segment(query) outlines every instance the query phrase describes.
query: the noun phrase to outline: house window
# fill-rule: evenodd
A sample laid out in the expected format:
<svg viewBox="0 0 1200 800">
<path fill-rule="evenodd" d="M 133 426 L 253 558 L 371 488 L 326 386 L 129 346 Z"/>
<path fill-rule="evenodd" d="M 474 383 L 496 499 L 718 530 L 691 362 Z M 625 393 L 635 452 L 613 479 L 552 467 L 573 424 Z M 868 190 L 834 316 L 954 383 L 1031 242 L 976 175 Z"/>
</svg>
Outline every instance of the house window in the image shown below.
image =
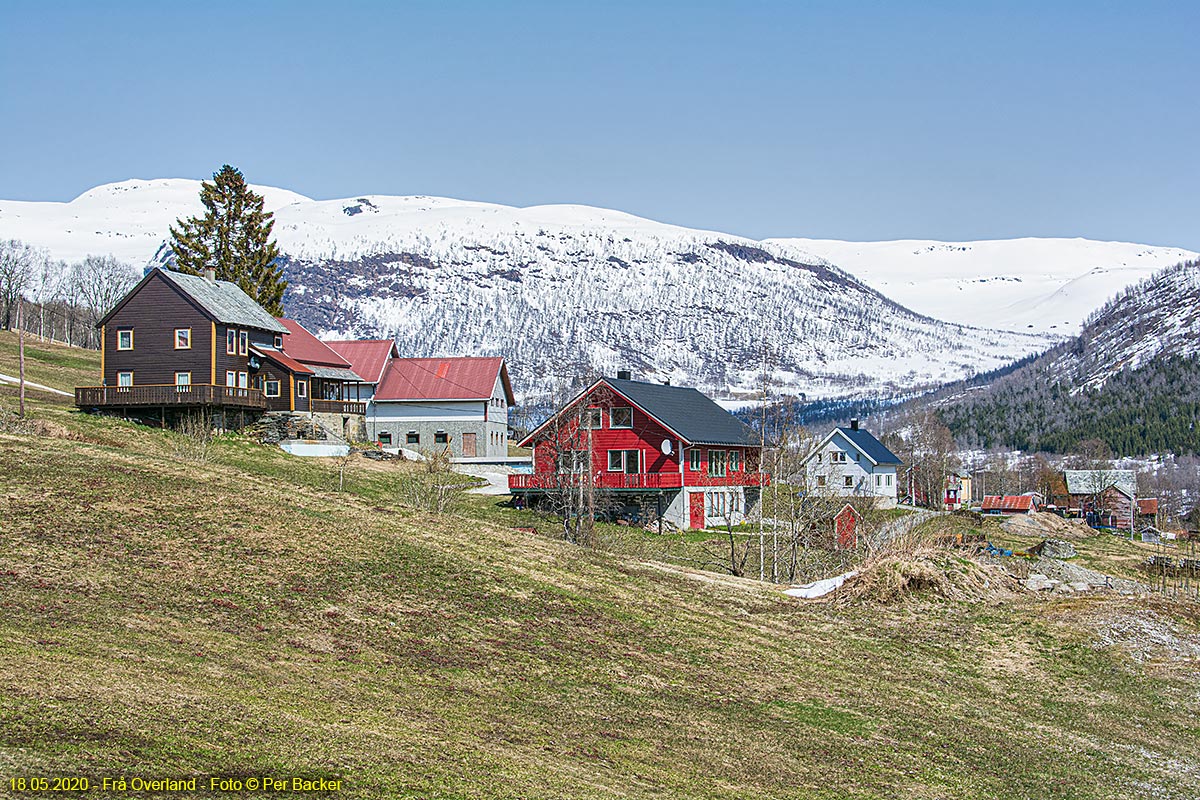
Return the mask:
<svg viewBox="0 0 1200 800">
<path fill-rule="evenodd" d="M 875 475 L 875 485 L 877 488 L 882 486 L 882 482 L 883 476 L 879 475 Z"/>
<path fill-rule="evenodd" d="M 125 372 L 117 372 L 117 386 L 120 388 L 127 388 L 133 386 L 133 372 L 129 371 Z"/>
<path fill-rule="evenodd" d="M 698 449 L 692 449 L 689 453 L 689 469 L 695 472 L 698 472 L 702 470 L 702 452 Z"/>
<path fill-rule="evenodd" d="M 846 454 L 841 451 L 835 451 L 830 453 L 831 459 L 831 463 L 846 463 L 847 461 Z"/>
<path fill-rule="evenodd" d="M 854 460 L 857 462 L 861 461 L 860 460 L 860 453 L 856 451 L 854 454 Z"/>
<path fill-rule="evenodd" d="M 178 350 L 191 349 L 191 328 L 174 329 L 174 349 Z"/>
<path fill-rule="evenodd" d="M 827 477 L 824 475 L 817 475 L 816 478 L 816 483 L 818 487 L 825 487 L 826 485 Z"/>
<path fill-rule="evenodd" d="M 844 484 L 843 484 L 845 488 L 853 488 L 853 480 L 852 476 L 845 476 L 844 479 Z"/>
<path fill-rule="evenodd" d="M 226 387 L 236 387 L 237 375 L 235 371 L 226 371 Z"/>
<path fill-rule="evenodd" d="M 264 377 L 261 375 L 256 375 L 253 380 L 253 388 L 259 391 L 263 391 Z"/>
<path fill-rule="evenodd" d="M 705 494 L 707 508 L 705 509 L 708 517 L 725 518 L 729 516 L 731 511 L 736 511 L 736 503 L 731 501 L 730 493 L 724 492 L 711 492 Z"/>
<path fill-rule="evenodd" d="M 226 349 L 227 355 L 237 355 L 237 331 L 233 329 L 227 329 L 227 345 Z"/>
<path fill-rule="evenodd" d="M 280 380 L 266 380 L 264 383 L 264 393 L 267 397 L 276 398 L 280 396 Z"/>
<path fill-rule="evenodd" d="M 628 407 L 615 407 L 610 410 L 610 428 L 617 429 L 628 429 L 632 428 L 633 412 L 632 408 Z"/>
<path fill-rule="evenodd" d="M 406 435 L 406 443 L 409 444 L 420 445 L 420 436 L 418 432 L 414 431 L 409 431 Z"/>
<path fill-rule="evenodd" d="M 891 485 L 892 487 L 892 476 L 893 475 L 889 474 L 886 477 L 886 485 L 890 487 Z"/>
<path fill-rule="evenodd" d="M 379 432 L 378 435 L 379 444 L 382 446 L 390 446 L 392 443 L 392 437 L 390 432 Z"/>
<path fill-rule="evenodd" d="M 134 333 L 133 329 L 117 330 L 117 350 L 134 350 Z"/>
<path fill-rule="evenodd" d="M 238 372 L 238 386 L 243 389 L 248 388 L 248 372 Z"/>
<path fill-rule="evenodd" d="M 728 454 L 728 467 L 729 471 L 734 472 L 740 471 L 741 467 L 741 451 L 731 450 Z"/>
<path fill-rule="evenodd" d="M 190 390 L 191 380 L 191 372 L 175 372 L 175 383 L 177 392 L 185 392 Z"/>
<path fill-rule="evenodd" d="M 435 444 L 448 444 L 449 439 L 448 434 L 444 431 L 436 431 L 435 434 Z"/>
<path fill-rule="evenodd" d="M 274 348 L 277 350 L 282 350 L 282 344 L 283 340 L 281 335 L 275 335 L 273 340 Z"/>
<path fill-rule="evenodd" d="M 708 474 L 713 477 L 725 477 L 726 473 L 726 451 L 722 450 L 708 450 Z"/>
<path fill-rule="evenodd" d="M 305 398 L 307 395 L 307 382 L 302 380 L 296 382 L 296 396 L 299 398 Z"/>
<path fill-rule="evenodd" d="M 239 355 L 245 356 L 248 352 L 248 332 L 243 330 L 239 332 Z"/>
<path fill-rule="evenodd" d="M 635 474 L 640 472 L 640 450 L 610 450 L 608 453 L 608 470 L 611 472 L 623 472 L 629 474 Z"/>
<path fill-rule="evenodd" d="M 601 409 L 597 408 L 588 408 L 584 411 L 581 423 L 581 428 L 596 430 L 602 427 Z"/>
</svg>

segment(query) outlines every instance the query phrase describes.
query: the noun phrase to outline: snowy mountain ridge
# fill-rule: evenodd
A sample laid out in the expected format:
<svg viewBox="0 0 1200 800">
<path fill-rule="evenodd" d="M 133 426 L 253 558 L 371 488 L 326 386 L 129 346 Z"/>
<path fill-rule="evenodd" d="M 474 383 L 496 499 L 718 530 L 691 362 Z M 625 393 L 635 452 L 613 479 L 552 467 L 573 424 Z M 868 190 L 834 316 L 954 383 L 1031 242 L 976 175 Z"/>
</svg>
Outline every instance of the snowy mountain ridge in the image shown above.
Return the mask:
<svg viewBox="0 0 1200 800">
<path fill-rule="evenodd" d="M 393 336 L 410 355 L 502 354 L 509 358 L 516 381 L 528 395 L 546 397 L 586 375 L 629 368 L 644 378 L 693 384 L 722 397 L 746 397 L 758 390 L 765 367 L 775 391 L 830 397 L 855 392 L 892 392 L 961 378 L 1043 349 L 1059 339 L 1051 333 L 978 329 L 944 322 L 908 309 L 792 240 L 764 241 L 659 223 L 621 212 L 583 206 L 557 205 L 523 208 L 434 197 L 367 196 L 321 201 L 273 187 L 255 187 L 276 215 L 275 229 L 290 284 L 287 311 L 321 334 Z M 199 180 L 129 181 L 98 187 L 65 204 L 0 201 L 0 237 L 21 239 L 49 250 L 54 258 L 73 260 L 90 253 L 109 253 L 138 265 L 161 260 L 169 226 L 179 217 L 200 213 Z M 1004 243 L 975 243 L 992 253 L 984 266 L 990 271 L 1003 261 Z M 1170 259 L 1169 248 L 1149 248 L 1155 258 Z M 1125 252 L 1115 252 L 1106 263 L 1119 266 Z M 1100 256 L 1109 244 L 1089 242 Z M 890 243 L 911 250 L 923 243 Z"/>
</svg>

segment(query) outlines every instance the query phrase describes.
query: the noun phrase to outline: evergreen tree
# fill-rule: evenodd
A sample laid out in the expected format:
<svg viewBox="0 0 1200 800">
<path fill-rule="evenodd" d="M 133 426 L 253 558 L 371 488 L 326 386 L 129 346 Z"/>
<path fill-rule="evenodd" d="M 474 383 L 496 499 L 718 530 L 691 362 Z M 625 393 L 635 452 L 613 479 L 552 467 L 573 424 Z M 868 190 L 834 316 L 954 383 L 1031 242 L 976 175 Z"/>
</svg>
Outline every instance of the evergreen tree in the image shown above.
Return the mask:
<svg viewBox="0 0 1200 800">
<path fill-rule="evenodd" d="M 271 238 L 274 221 L 272 213 L 264 212 L 264 198 L 249 189 L 240 170 L 225 164 L 213 177 L 212 182 L 202 182 L 200 195 L 207 212 L 203 215 L 183 220 L 171 228 L 172 239 L 171 246 L 177 270 L 189 274 L 202 275 L 207 268 L 215 269 L 217 279 L 234 282 L 275 317 L 283 314 L 282 300 L 287 283 L 282 276 L 282 268 L 274 265 L 279 253 L 277 245 Z"/>
</svg>

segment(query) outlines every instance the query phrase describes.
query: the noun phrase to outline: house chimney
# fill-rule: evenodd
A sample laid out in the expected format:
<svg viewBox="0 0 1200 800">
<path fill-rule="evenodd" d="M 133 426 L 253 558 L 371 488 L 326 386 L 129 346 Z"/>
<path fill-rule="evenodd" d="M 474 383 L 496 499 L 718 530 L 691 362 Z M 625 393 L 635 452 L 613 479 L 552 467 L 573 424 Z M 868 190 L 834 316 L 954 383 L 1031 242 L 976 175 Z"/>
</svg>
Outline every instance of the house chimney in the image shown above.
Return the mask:
<svg viewBox="0 0 1200 800">
<path fill-rule="evenodd" d="M 617 373 L 617 380 L 631 380 L 631 372 L 627 370 L 619 370 Z"/>
<path fill-rule="evenodd" d="M 855 430 L 855 431 L 859 430 L 859 422 L 858 418 L 852 418 L 850 421 L 850 426 L 851 430 Z"/>
<path fill-rule="evenodd" d="M 204 273 L 204 278 L 210 282 L 216 282 L 216 273 L 214 268 L 210 267 L 206 267 Z"/>
</svg>

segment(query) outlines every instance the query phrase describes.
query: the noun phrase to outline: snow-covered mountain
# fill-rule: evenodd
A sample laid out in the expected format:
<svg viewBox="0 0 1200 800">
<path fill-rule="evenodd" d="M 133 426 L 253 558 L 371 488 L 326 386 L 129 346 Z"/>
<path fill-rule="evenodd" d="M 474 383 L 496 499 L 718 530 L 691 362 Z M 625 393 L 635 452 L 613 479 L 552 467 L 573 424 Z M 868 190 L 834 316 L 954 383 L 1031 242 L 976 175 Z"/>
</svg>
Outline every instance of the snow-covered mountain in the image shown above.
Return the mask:
<svg viewBox="0 0 1200 800">
<path fill-rule="evenodd" d="M 921 313 L 947 321 L 1011 330 L 1026 330 L 1074 335 L 1085 318 L 1116 293 L 1151 276 L 1157 270 L 1197 257 L 1197 253 L 1177 248 L 1081 239 L 1030 238 L 956 243 L 918 240 L 859 242 L 791 238 L 767 240 L 811 252 L 841 267 L 894 300 Z"/>
<path fill-rule="evenodd" d="M 528 396 L 545 396 L 585 374 L 629 368 L 642 377 L 694 384 L 724 397 L 747 396 L 760 384 L 764 360 L 777 389 L 816 396 L 900 390 L 961 378 L 1043 349 L 1057 339 L 1042 326 L 1031 335 L 1018 330 L 1024 318 L 989 317 L 1004 332 L 950 324 L 908 310 L 793 240 L 759 242 L 731 235 L 667 225 L 618 212 L 582 206 L 513 207 L 432 197 L 371 196 L 319 202 L 282 189 L 256 187 L 276 214 L 276 232 L 289 275 L 288 312 L 322 333 L 393 337 L 412 355 L 495 353 L 509 357 L 517 383 Z M 0 238 L 20 238 L 68 261 L 103 252 L 140 265 L 156 260 L 174 219 L 201 212 L 198 180 L 129 181 L 98 187 L 67 203 L 0 202 Z M 1002 253 L 977 262 L 960 261 L 962 274 L 1018 274 L 1025 261 L 1005 263 Z M 1108 269 L 1121 266 L 1130 246 L 1089 243 Z M 1123 274 L 1116 274 L 1108 295 L 1124 287 Z M 985 294 L 993 287 L 975 280 Z"/>
</svg>

